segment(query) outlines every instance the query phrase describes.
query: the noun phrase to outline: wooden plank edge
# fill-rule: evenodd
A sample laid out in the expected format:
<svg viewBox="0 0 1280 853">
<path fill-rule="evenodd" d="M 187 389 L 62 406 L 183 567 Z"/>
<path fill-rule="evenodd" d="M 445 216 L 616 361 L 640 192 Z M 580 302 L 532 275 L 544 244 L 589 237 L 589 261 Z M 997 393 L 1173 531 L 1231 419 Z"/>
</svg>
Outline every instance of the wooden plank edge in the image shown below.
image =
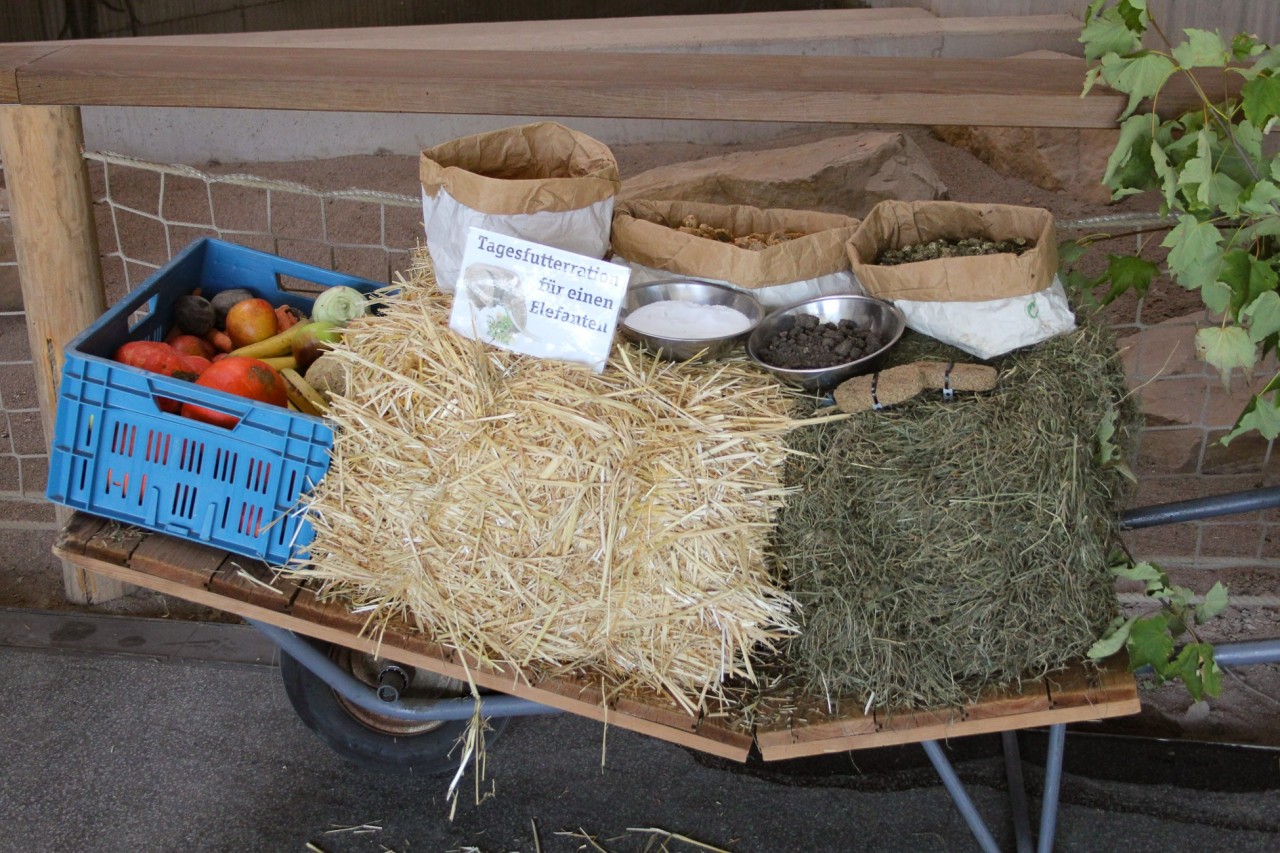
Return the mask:
<svg viewBox="0 0 1280 853">
<path fill-rule="evenodd" d="M 822 722 L 814 725 L 788 726 L 780 728 L 757 729 L 755 739 L 762 753 L 784 750 L 791 746 L 838 741 L 870 735 L 876 731 L 874 718 L 859 716 Z M 799 754 L 811 754 L 803 752 Z"/>
<path fill-rule="evenodd" d="M 218 568 L 209 579 L 206 586 L 212 592 L 274 610 L 288 610 L 299 590 L 298 582 L 288 577 L 275 577 L 270 569 L 264 563 L 228 553 Z"/>
<path fill-rule="evenodd" d="M 21 103 L 21 92 L 19 82 L 19 73 L 25 68 L 36 61 L 61 50 L 66 46 L 65 42 L 60 44 L 36 43 L 18 43 L 0 44 L 0 105 L 15 105 Z"/>
<path fill-rule="evenodd" d="M 983 693 L 979 700 L 961 709 L 965 719 L 985 719 L 1046 710 L 1051 707 L 1048 691 L 1042 679 L 1024 681 L 1020 692 L 1012 689 L 990 691 Z"/>
<path fill-rule="evenodd" d="M 132 551 L 128 558 L 129 567 L 148 575 L 160 576 L 188 587 L 207 591 L 211 579 L 226 558 L 227 552 L 202 545 L 168 534 L 152 533 L 143 538 Z"/>
<path fill-rule="evenodd" d="M 106 520 L 102 528 L 86 542 L 83 551 L 85 557 L 123 564 L 127 564 L 133 553 L 143 541 L 153 534 L 149 531 L 133 525 L 112 520 Z"/>
<path fill-rule="evenodd" d="M 101 517 L 79 512 L 75 512 L 64 527 L 59 532 L 56 538 L 54 547 L 56 553 L 58 549 L 70 554 L 83 555 L 89 543 L 107 524 L 107 520 Z"/>
<path fill-rule="evenodd" d="M 806 757 L 862 749 L 905 744 L 1052 725 L 1088 721 L 1135 714 L 1141 710 L 1140 701 L 1136 698 L 1103 703 L 1092 706 L 1075 706 L 1044 711 L 975 720 L 958 721 L 950 725 L 925 726 L 920 728 L 885 731 L 851 737 L 789 744 L 770 742 L 767 747 L 757 739 L 764 760 L 769 761 Z"/>
<path fill-rule="evenodd" d="M 478 686 L 520 697 L 557 709 L 728 759 L 746 762 L 750 744 L 729 743 L 636 717 L 619 711 L 575 700 L 567 696 L 512 680 L 509 676 L 499 677 L 435 659 L 396 645 L 393 638 L 384 638 L 380 647 L 374 638 L 362 638 L 340 630 L 316 624 L 292 615 L 267 609 L 161 577 L 103 561 L 58 551 L 55 547 L 56 555 L 86 569 L 124 581 L 288 630 L 320 640 L 339 644 L 368 653 L 378 653 L 445 676 L 466 680 L 469 674 Z"/>
</svg>

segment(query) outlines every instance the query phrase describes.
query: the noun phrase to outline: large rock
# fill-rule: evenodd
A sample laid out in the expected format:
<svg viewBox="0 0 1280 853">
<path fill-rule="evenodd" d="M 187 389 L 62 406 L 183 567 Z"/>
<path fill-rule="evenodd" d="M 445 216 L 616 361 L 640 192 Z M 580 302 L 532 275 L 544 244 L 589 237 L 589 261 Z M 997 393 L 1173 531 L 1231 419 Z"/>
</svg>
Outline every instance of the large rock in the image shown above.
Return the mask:
<svg viewBox="0 0 1280 853">
<path fill-rule="evenodd" d="M 1101 184 L 1107 161 L 1117 142 L 1118 131 L 1110 129 L 1026 128 L 941 126 L 932 128 L 936 136 L 945 142 L 969 151 L 1000 174 L 1023 179 L 1044 189 L 1064 192 L 1079 199 L 1095 203 L 1110 203 L 1112 192 Z M 1050 51 L 1033 51 L 1018 58 L 1071 58 L 1066 54 Z"/>
<path fill-rule="evenodd" d="M 948 191 L 922 151 L 907 135 L 889 132 L 867 132 L 778 149 L 736 153 L 652 169 L 622 182 L 621 197 L 630 199 L 679 200 L 839 213 L 861 218 L 878 202 L 889 198 L 910 200 L 946 198 Z"/>
</svg>

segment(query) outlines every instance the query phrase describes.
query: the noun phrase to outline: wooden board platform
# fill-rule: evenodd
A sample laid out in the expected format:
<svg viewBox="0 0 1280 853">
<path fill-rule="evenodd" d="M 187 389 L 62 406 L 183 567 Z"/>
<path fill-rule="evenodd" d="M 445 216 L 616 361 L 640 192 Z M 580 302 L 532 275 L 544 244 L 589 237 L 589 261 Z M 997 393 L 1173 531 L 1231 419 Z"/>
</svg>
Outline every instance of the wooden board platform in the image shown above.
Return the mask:
<svg viewBox="0 0 1280 853">
<path fill-rule="evenodd" d="M 909 743 L 1092 720 L 1138 713 L 1140 709 L 1136 683 L 1122 658 L 1112 658 L 1105 668 L 1088 670 L 1080 665 L 1043 679 L 1024 683 L 1020 690 L 993 691 L 974 704 L 954 709 L 940 709 L 884 715 L 874 711 L 867 716 L 861 708 L 837 701 L 829 710 L 812 699 L 787 704 L 772 724 L 759 726 L 755 735 L 762 757 L 769 761 Z"/>
<path fill-rule="evenodd" d="M 1140 711 L 1135 682 L 1121 660 L 1100 671 L 1077 667 L 1022 686 L 1022 690 L 991 694 L 965 708 L 867 716 L 855 703 L 837 700 L 829 707 L 815 697 L 777 696 L 765 700 L 769 722 L 751 730 L 738 710 L 728 706 L 702 718 L 692 717 L 662 695 L 630 696 L 605 704 L 599 687 L 566 678 L 532 682 L 520 673 L 483 666 L 415 635 L 408 626 L 392 626 L 379 636 L 369 636 L 366 618 L 337 601 L 322 601 L 312 589 L 291 579 L 279 578 L 264 564 L 165 535 L 149 533 L 76 512 L 64 528 L 53 550 L 60 558 L 94 572 L 328 642 L 335 643 L 459 679 L 472 678 L 478 685 L 726 758 L 745 762 L 754 741 L 766 761 L 1127 715 Z"/>
<path fill-rule="evenodd" d="M 635 697 L 604 704 L 599 687 L 553 678 L 532 684 L 519 673 L 488 668 L 413 635 L 412 630 L 391 628 L 379 636 L 365 636 L 366 618 L 337 602 L 320 600 L 312 590 L 289 579 L 277 579 L 265 564 L 162 534 L 149 533 L 77 512 L 65 527 L 53 549 L 56 555 L 87 570 L 331 643 L 338 644 L 462 680 L 470 677 L 480 686 L 734 760 L 745 761 L 752 743 L 752 733 L 730 714 L 709 719 L 694 718 L 661 696 Z"/>
</svg>

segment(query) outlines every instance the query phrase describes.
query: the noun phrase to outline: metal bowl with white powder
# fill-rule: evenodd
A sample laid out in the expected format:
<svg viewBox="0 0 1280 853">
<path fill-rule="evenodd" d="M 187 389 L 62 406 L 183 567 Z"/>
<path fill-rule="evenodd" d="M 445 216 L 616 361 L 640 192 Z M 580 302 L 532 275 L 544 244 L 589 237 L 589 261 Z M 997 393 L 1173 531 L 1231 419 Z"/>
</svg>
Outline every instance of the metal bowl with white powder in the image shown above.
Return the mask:
<svg viewBox="0 0 1280 853">
<path fill-rule="evenodd" d="M 623 336 L 673 360 L 712 360 L 725 356 L 739 346 L 765 315 L 759 302 L 749 294 L 722 284 L 688 280 L 679 280 L 643 284 L 630 288 L 624 298 L 618 326 Z"/>
</svg>

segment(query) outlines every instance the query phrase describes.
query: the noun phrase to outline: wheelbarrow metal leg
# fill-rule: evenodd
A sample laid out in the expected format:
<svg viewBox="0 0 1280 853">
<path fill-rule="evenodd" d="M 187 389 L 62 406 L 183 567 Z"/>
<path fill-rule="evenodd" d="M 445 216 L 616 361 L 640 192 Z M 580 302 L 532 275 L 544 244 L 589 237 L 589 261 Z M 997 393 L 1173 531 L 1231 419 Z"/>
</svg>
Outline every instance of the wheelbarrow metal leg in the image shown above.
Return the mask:
<svg viewBox="0 0 1280 853">
<path fill-rule="evenodd" d="M 1016 732 L 1008 730 L 1001 732 L 1003 752 L 1017 853 L 1031 853 L 1033 845 L 1020 753 Z"/>
<path fill-rule="evenodd" d="M 1038 853 L 1051 853 L 1055 838 L 1066 731 L 1066 724 L 1056 724 L 1049 727 L 1049 737 L 1041 811 L 1040 827 L 1037 847 Z"/>
<path fill-rule="evenodd" d="M 958 810 L 984 853 L 999 853 L 999 847 L 973 803 L 937 741 L 923 741 L 922 745 L 935 769 Z"/>
</svg>

